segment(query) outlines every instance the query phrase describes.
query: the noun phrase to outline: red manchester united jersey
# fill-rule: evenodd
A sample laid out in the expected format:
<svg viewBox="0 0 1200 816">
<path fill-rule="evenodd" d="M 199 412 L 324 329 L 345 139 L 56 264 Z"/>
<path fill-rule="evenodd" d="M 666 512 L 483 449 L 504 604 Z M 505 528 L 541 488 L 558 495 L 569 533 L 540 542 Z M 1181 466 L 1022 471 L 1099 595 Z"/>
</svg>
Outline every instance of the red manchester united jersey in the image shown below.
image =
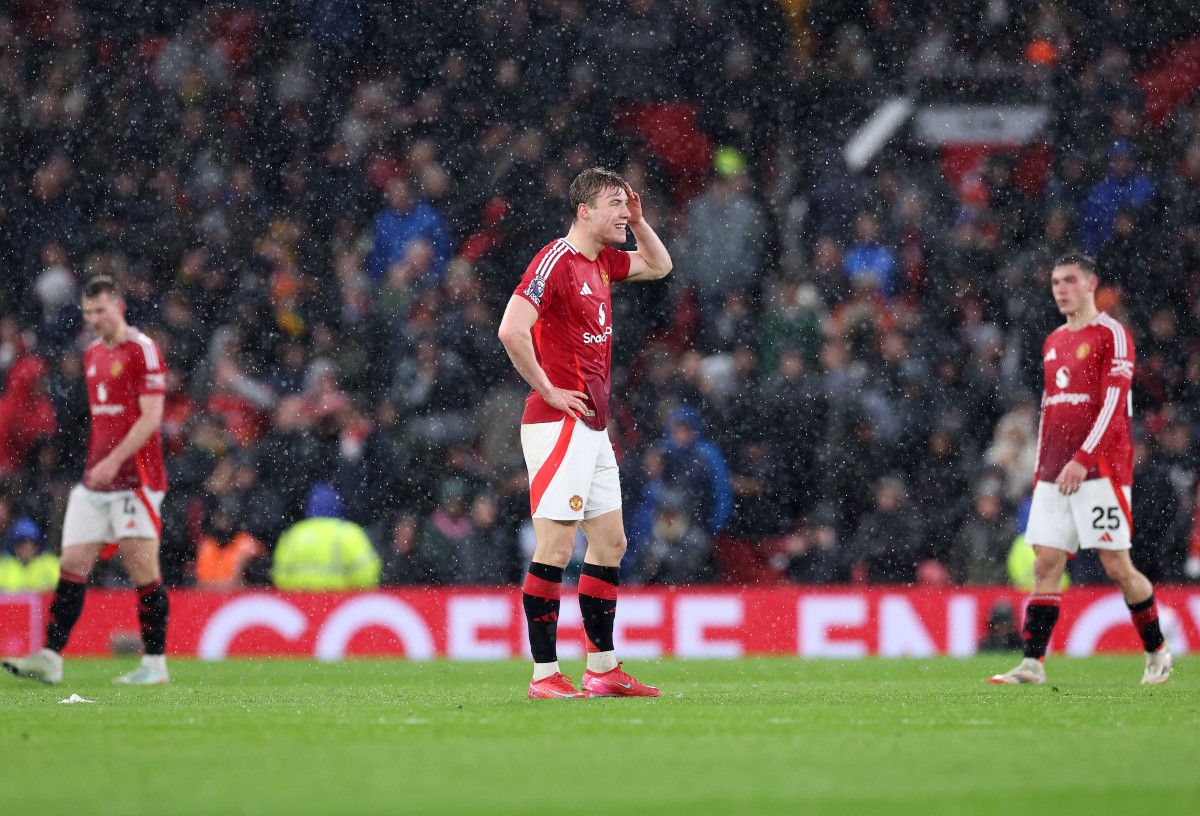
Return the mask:
<svg viewBox="0 0 1200 816">
<path fill-rule="evenodd" d="M 1135 356 L 1132 338 L 1126 328 L 1105 313 L 1081 329 L 1072 332 L 1065 325 L 1051 333 L 1043 345 L 1044 387 L 1038 445 L 1037 480 L 1053 482 L 1068 463 L 1074 460 L 1088 468 L 1088 479 L 1099 478 L 1105 462 L 1119 485 L 1128 486 L 1132 484 L 1132 458 L 1130 385 L 1133 377 Z"/>
<path fill-rule="evenodd" d="M 84 365 L 91 417 L 89 443 L 86 466 L 89 470 L 116 447 L 128 433 L 140 415 L 139 397 L 165 394 L 166 371 L 160 351 L 152 339 L 131 327 L 125 341 L 111 348 L 99 340 L 91 344 L 84 352 Z M 155 432 L 135 454 L 124 462 L 113 484 L 103 489 L 122 490 L 143 486 L 151 490 L 165 491 L 167 486 L 160 433 Z"/>
<path fill-rule="evenodd" d="M 613 332 L 611 308 L 611 284 L 627 277 L 630 269 L 629 254 L 606 246 L 594 261 L 587 258 L 564 239 L 558 239 L 541 250 L 529 265 L 515 293 L 529 301 L 538 311 L 539 317 L 531 330 L 538 361 L 555 387 L 586 393 L 592 411 L 582 419 L 591 429 L 602 430 L 607 427 L 610 387 L 611 347 Z M 553 422 L 562 419 L 564 413 L 551 407 L 535 392 L 530 392 L 522 419 L 523 423 Z"/>
</svg>

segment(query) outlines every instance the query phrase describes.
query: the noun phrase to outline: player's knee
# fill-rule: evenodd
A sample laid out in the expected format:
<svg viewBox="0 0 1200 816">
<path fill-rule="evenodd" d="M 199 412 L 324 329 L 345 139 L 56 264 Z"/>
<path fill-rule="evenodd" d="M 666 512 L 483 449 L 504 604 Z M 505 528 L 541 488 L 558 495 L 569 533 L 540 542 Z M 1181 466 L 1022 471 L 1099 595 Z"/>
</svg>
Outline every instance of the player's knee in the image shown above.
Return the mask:
<svg viewBox="0 0 1200 816">
<path fill-rule="evenodd" d="M 1045 548 L 1039 548 L 1034 563 L 1034 575 L 1036 580 L 1053 580 L 1059 578 L 1065 566 L 1065 554 Z"/>
<path fill-rule="evenodd" d="M 623 535 L 605 539 L 595 544 L 601 551 L 606 563 L 618 561 L 623 557 L 628 547 L 627 538 Z"/>
<path fill-rule="evenodd" d="M 575 539 L 573 530 L 568 534 L 557 529 L 552 529 L 539 536 L 533 560 L 553 566 L 564 567 L 568 564 L 574 551 Z"/>
<path fill-rule="evenodd" d="M 60 560 L 60 572 L 76 575 L 89 575 L 95 559 L 90 557 L 88 553 L 82 552 L 82 548 L 76 547 L 70 547 L 63 550 Z"/>
<path fill-rule="evenodd" d="M 569 562 L 573 553 L 573 546 L 550 545 L 543 548 L 540 554 L 534 560 L 546 563 L 555 567 L 565 568 Z"/>
<path fill-rule="evenodd" d="M 1101 563 L 1108 578 L 1115 583 L 1121 584 L 1129 578 L 1133 571 L 1132 563 L 1120 553 L 1114 552 L 1102 552 L 1100 556 Z"/>
</svg>

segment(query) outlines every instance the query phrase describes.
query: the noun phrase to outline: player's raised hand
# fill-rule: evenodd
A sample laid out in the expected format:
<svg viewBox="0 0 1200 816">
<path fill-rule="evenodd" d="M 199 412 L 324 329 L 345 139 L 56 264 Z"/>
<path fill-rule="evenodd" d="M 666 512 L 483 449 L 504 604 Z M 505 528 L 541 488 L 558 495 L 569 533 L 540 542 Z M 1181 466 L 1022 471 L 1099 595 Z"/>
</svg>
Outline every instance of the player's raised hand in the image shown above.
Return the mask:
<svg viewBox="0 0 1200 816">
<path fill-rule="evenodd" d="M 542 397 L 548 405 L 569 415 L 578 418 L 592 413 L 585 402 L 587 395 L 581 392 L 558 388 L 552 386 L 550 391 Z"/>
<path fill-rule="evenodd" d="M 1071 461 L 1064 467 L 1055 481 L 1063 495 L 1071 495 L 1077 492 L 1087 475 L 1087 469 L 1077 462 Z"/>
<path fill-rule="evenodd" d="M 630 217 L 628 221 L 630 226 L 636 225 L 642 221 L 643 217 L 640 195 L 635 192 L 627 182 L 625 188 L 628 199 L 627 205 L 630 212 Z"/>
</svg>

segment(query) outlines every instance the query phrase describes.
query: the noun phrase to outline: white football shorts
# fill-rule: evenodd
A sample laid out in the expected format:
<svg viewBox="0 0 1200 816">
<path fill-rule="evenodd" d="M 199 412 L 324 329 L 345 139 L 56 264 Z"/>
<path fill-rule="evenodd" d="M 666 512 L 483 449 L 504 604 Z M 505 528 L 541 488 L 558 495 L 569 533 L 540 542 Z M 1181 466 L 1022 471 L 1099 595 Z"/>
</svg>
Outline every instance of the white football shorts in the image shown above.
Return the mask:
<svg viewBox="0 0 1200 816">
<path fill-rule="evenodd" d="M 93 491 L 80 484 L 71 490 L 65 515 L 62 540 L 62 548 L 81 544 L 114 543 L 127 538 L 142 538 L 159 539 L 161 532 L 160 510 L 165 493 L 142 488 L 107 492 Z"/>
<path fill-rule="evenodd" d="M 521 444 L 529 475 L 531 512 L 533 517 L 564 521 L 575 521 L 592 518 L 621 508 L 621 498 L 618 464 L 607 431 L 596 431 L 571 416 L 557 422 L 525 424 L 521 425 Z"/>
<path fill-rule="evenodd" d="M 1061 493 L 1057 485 L 1051 482 L 1038 481 L 1034 489 L 1025 539 L 1031 545 L 1041 545 L 1074 553 L 1081 549 L 1125 550 L 1131 547 L 1130 520 L 1118 499 L 1112 482 L 1108 478 L 1084 480 L 1077 492 L 1069 496 Z M 1130 487 L 1123 487 L 1126 508 L 1130 506 L 1131 492 Z"/>
</svg>

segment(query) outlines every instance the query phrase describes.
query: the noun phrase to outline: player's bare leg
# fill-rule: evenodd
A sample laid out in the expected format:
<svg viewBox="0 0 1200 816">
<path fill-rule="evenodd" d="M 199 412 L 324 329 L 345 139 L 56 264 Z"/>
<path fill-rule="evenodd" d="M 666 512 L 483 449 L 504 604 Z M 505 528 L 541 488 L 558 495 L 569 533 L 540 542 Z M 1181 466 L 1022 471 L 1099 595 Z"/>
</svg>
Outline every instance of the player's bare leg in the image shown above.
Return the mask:
<svg viewBox="0 0 1200 816">
<path fill-rule="evenodd" d="M 88 578 L 103 544 L 73 544 L 63 550 L 60 560 L 60 577 L 50 606 L 44 646 L 40 651 L 26 657 L 5 659 L 0 665 L 14 675 L 52 685 L 59 683 L 63 677 L 63 659 L 61 654 L 82 611 Z"/>
<path fill-rule="evenodd" d="M 1026 608 L 1023 627 L 1024 657 L 1020 663 L 1008 672 L 992 676 L 988 682 L 995 684 L 1043 684 L 1046 680 L 1044 659 L 1049 640 L 1058 617 L 1062 576 L 1067 562 L 1066 551 L 1033 544 L 1035 550 L 1034 585 Z"/>
<path fill-rule="evenodd" d="M 129 685 L 160 685 L 169 682 L 165 659 L 165 642 L 169 608 L 168 598 L 162 583 L 159 562 L 159 540 L 154 538 L 125 538 L 118 542 L 124 566 L 138 593 L 138 614 L 144 651 L 140 665 L 133 671 L 114 679 L 115 683 Z"/>
<path fill-rule="evenodd" d="M 526 616 L 530 646 L 534 661 L 534 670 L 529 689 L 529 699 L 566 699 L 584 697 L 570 678 L 562 674 L 558 664 L 556 646 L 558 620 L 563 572 L 570 559 L 573 550 L 578 523 L 574 521 L 561 521 L 542 518 L 533 518 L 536 541 L 535 551 L 523 587 L 523 604 Z"/>
<path fill-rule="evenodd" d="M 1142 640 L 1146 654 L 1145 670 L 1141 682 L 1145 684 L 1161 684 L 1168 681 L 1173 665 L 1173 657 L 1166 645 L 1161 630 L 1151 582 L 1133 565 L 1129 550 L 1099 550 L 1098 554 L 1107 575 L 1121 590 L 1130 613 L 1134 626 Z"/>
<path fill-rule="evenodd" d="M 624 531 L 622 511 L 618 509 L 584 521 L 581 525 L 589 542 L 579 585 L 579 598 L 587 642 L 587 667 L 584 674 L 583 690 L 590 697 L 659 697 L 659 689 L 642 683 L 626 673 L 616 659 L 613 637 L 619 582 L 619 566 L 627 548 L 627 539 Z"/>
</svg>

